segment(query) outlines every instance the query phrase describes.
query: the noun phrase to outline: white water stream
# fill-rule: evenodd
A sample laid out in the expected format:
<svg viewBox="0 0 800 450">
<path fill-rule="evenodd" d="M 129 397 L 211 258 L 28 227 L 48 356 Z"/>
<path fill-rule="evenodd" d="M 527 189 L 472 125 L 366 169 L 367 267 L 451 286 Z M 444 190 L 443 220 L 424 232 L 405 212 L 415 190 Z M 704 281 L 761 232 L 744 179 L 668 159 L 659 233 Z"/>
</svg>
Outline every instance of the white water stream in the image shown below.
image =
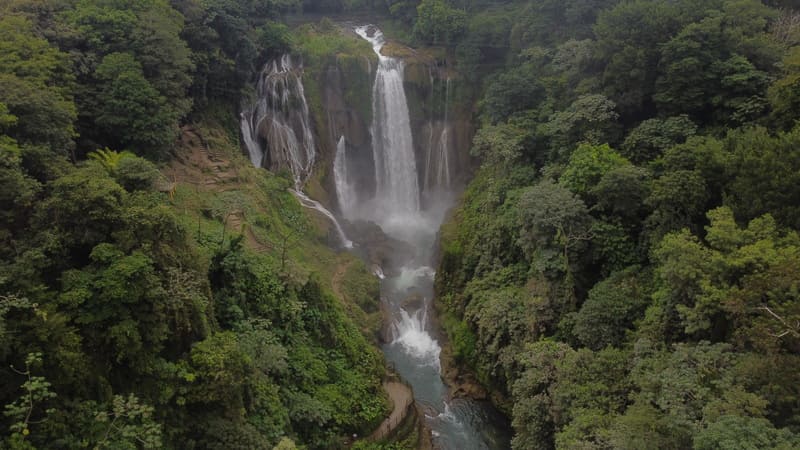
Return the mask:
<svg viewBox="0 0 800 450">
<path fill-rule="evenodd" d="M 375 27 L 365 26 L 354 29 L 357 33 L 371 44 L 379 59 L 373 90 L 372 106 L 373 120 L 371 130 L 373 153 L 375 166 L 376 198 L 384 211 L 392 213 L 415 213 L 419 211 L 420 201 L 417 170 L 407 103 L 403 82 L 404 74 L 404 65 L 401 60 L 382 55 L 381 50 L 385 42 L 382 32 Z"/>
<path fill-rule="evenodd" d="M 291 191 L 305 207 L 318 211 L 331 221 L 343 248 L 352 248 L 353 244 L 346 236 L 340 224 L 334 215 L 320 203 L 307 196 L 302 189 L 313 168 L 316 157 L 316 146 L 310 120 L 309 109 L 302 80 L 302 67 L 293 63 L 290 55 L 286 54 L 265 64 L 257 84 L 257 101 L 249 110 L 241 113 L 241 128 L 244 144 L 248 151 L 252 163 L 257 167 L 266 167 L 272 170 L 289 169 L 294 177 L 294 187 Z"/>
<path fill-rule="evenodd" d="M 342 135 L 337 144 L 337 148 L 334 160 L 334 179 L 339 207 L 342 215 L 347 216 L 351 214 L 357 206 L 358 198 L 354 185 L 349 176 L 347 153 L 347 144 L 345 136 Z"/>
</svg>

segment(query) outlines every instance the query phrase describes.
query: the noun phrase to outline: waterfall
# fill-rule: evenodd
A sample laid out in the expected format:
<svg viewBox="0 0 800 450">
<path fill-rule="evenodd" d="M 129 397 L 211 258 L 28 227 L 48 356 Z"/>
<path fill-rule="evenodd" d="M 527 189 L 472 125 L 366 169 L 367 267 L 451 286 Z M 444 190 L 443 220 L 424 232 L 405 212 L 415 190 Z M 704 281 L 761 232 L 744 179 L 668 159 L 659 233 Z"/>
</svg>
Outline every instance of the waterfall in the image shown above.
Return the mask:
<svg viewBox="0 0 800 450">
<path fill-rule="evenodd" d="M 309 110 L 301 77 L 303 66 L 295 66 L 290 56 L 286 54 L 269 62 L 262 69 L 257 86 L 257 101 L 250 110 L 241 114 L 241 127 L 244 142 L 250 156 L 251 162 L 258 167 L 265 167 L 272 170 L 289 169 L 294 177 L 296 189 L 300 189 L 311 171 L 316 157 L 316 148 L 310 124 Z M 262 149 L 261 140 L 266 143 Z"/>
<path fill-rule="evenodd" d="M 354 29 L 360 36 L 372 44 L 373 49 L 378 56 L 379 62 L 373 87 L 373 120 L 371 131 L 375 166 L 376 188 L 376 199 L 381 206 L 391 212 L 416 212 L 420 208 L 418 180 L 407 102 L 403 84 L 404 66 L 401 60 L 382 55 L 381 50 L 385 42 L 382 32 L 373 26 L 365 26 Z"/>
<path fill-rule="evenodd" d="M 279 58 L 266 63 L 260 75 L 257 85 L 258 99 L 250 109 L 241 113 L 241 126 L 242 139 L 254 166 L 268 168 L 272 170 L 289 169 L 294 177 L 294 189 L 290 189 L 303 206 L 318 211 L 331 221 L 343 246 L 350 249 L 354 245 L 346 236 L 341 226 L 333 214 L 318 202 L 310 198 L 301 190 L 312 171 L 316 156 L 316 148 L 310 118 L 309 109 L 302 80 L 302 66 L 295 66 L 290 56 L 286 54 Z M 265 145 L 261 145 L 262 139 Z"/>
<path fill-rule="evenodd" d="M 425 169 L 423 179 L 423 188 L 426 193 L 430 190 L 430 181 L 432 168 L 431 166 L 432 162 L 434 135 L 433 114 L 431 114 L 428 120 L 428 140 Z M 433 106 L 435 106 L 435 98 L 433 94 L 434 88 L 434 79 L 433 68 L 429 66 L 428 68 L 429 76 L 429 84 L 431 87 L 431 99 L 432 97 L 431 106 L 433 112 Z"/>
<path fill-rule="evenodd" d="M 400 321 L 393 324 L 393 343 L 401 345 L 410 355 L 417 359 L 423 364 L 433 367 L 439 372 L 441 372 L 440 361 L 441 348 L 436 340 L 433 339 L 426 329 L 427 314 L 423 307 L 411 314 L 404 310 L 400 311 L 401 317 Z"/>
<path fill-rule="evenodd" d="M 346 142 L 345 136 L 342 135 L 337 144 L 337 148 L 334 160 L 334 182 L 340 209 L 342 215 L 347 216 L 355 208 L 357 201 L 357 195 L 352 182 L 348 177 L 348 170 Z"/>
<path fill-rule="evenodd" d="M 248 151 L 249 156 L 252 163 L 255 167 L 261 167 L 263 159 L 263 153 L 258 142 L 253 136 L 253 130 L 250 120 L 244 112 L 241 115 L 240 126 L 245 147 Z"/>
<path fill-rule="evenodd" d="M 404 308 L 399 309 L 399 320 L 395 320 L 392 326 L 392 342 L 403 347 L 407 353 L 423 364 L 434 368 L 440 372 L 440 356 L 441 348 L 437 341 L 428 333 L 428 312 L 430 308 L 430 297 L 426 295 L 423 299 L 423 304 L 413 312 L 409 312 Z M 421 282 L 433 282 L 435 272 L 430 266 L 422 266 L 414 268 L 404 267 L 393 281 L 394 287 L 398 292 L 408 292 L 409 288 L 413 290 Z"/>
</svg>

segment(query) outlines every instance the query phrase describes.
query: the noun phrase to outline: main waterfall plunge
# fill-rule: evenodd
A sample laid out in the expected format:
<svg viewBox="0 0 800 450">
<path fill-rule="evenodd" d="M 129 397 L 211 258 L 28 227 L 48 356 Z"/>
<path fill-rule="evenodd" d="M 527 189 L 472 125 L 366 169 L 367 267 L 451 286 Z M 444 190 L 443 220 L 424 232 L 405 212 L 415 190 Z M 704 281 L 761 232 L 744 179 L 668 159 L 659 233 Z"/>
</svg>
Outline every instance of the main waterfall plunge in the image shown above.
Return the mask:
<svg viewBox="0 0 800 450">
<path fill-rule="evenodd" d="M 445 121 L 428 121 L 427 134 L 422 139 L 428 143 L 418 168 L 404 82 L 404 62 L 380 53 L 385 41 L 382 33 L 374 25 L 355 28 L 356 33 L 371 44 L 378 58 L 372 93 L 371 155 L 358 154 L 359 148 L 352 147 L 346 131 L 334 136 L 335 148 L 332 171 L 340 217 L 352 222 L 363 221 L 375 223 L 392 239 L 406 243 L 412 251 L 405 258 L 396 255 L 391 266 L 374 268 L 381 281 L 381 298 L 392 321 L 387 330 L 392 339 L 382 347 L 387 359 L 399 374 L 412 385 L 415 401 L 425 410 L 425 424 L 431 429 L 434 446 L 444 449 L 484 449 L 507 448 L 508 440 L 502 428 L 496 426 L 491 407 L 466 399 L 451 399 L 441 376 L 440 347 L 429 319 L 432 308 L 434 272 L 431 268 L 438 229 L 453 201 L 453 170 L 450 160 L 452 126 L 447 119 L 447 103 L 451 94 L 449 78 L 445 98 Z M 302 69 L 288 55 L 266 64 L 257 84 L 258 100 L 249 110 L 242 113 L 242 136 L 253 164 L 260 167 L 291 170 L 295 180 L 295 194 L 303 205 L 321 212 L 332 221 L 344 246 L 349 247 L 350 243 L 334 215 L 301 191 L 305 181 L 314 168 L 317 153 L 302 81 Z M 364 160 L 371 157 L 370 167 L 374 167 L 374 183 L 364 183 Z"/>
<path fill-rule="evenodd" d="M 391 213 L 416 213 L 420 208 L 418 181 L 407 102 L 403 84 L 404 66 L 401 60 L 381 55 L 381 50 L 385 41 L 382 33 L 373 27 L 371 36 L 368 27 L 358 27 L 356 32 L 371 43 L 379 61 L 372 93 L 373 97 L 373 120 L 371 131 L 375 168 L 376 192 L 375 197 L 384 210 Z"/>
</svg>

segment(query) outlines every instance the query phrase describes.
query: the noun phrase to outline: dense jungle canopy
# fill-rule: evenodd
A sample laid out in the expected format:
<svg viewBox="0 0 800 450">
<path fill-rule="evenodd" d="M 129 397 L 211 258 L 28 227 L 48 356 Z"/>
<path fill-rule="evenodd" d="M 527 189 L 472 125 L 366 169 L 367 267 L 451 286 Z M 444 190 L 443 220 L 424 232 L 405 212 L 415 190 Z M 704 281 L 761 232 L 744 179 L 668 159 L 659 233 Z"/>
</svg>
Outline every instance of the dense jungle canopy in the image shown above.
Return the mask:
<svg viewBox="0 0 800 450">
<path fill-rule="evenodd" d="M 459 83 L 454 95 L 473 123 L 470 182 L 440 234 L 435 306 L 456 362 L 489 389 L 492 401 L 512 420 L 514 449 L 800 449 L 800 25 L 800 2 L 789 0 L 0 0 L 0 406 L 0 447 L 13 449 L 86 448 L 255 449 L 348 448 L 353 437 L 370 435 L 392 408 L 380 384 L 387 371 L 376 339 L 380 322 L 378 282 L 361 259 L 328 249 L 325 232 L 289 192 L 291 176 L 253 168 L 243 155 L 238 120 L 242 100 L 251 96 L 263 63 L 288 52 L 305 57 L 309 74 L 328 55 L 369 54 L 371 48 L 336 26 L 351 16 L 378 22 L 390 40 L 414 48 L 434 49 Z M 190 176 L 178 170 L 187 138 L 198 150 L 227 163 Z M 403 449 L 419 444 L 357 441 L 352 448 Z"/>
</svg>

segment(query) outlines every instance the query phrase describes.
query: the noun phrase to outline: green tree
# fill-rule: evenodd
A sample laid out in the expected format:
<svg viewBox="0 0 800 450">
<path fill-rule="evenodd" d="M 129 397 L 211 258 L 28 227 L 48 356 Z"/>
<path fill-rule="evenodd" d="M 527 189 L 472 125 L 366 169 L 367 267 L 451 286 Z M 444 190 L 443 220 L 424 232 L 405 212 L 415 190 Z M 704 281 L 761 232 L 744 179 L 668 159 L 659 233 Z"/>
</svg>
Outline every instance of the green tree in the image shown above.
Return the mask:
<svg viewBox="0 0 800 450">
<path fill-rule="evenodd" d="M 686 116 L 676 116 L 663 119 L 649 119 L 642 122 L 628 134 L 621 147 L 623 155 L 636 164 L 646 163 L 659 157 L 668 149 L 678 144 L 684 143 L 688 137 L 695 135 L 698 127 Z"/>
<path fill-rule="evenodd" d="M 515 401 L 513 408 L 512 422 L 515 432 L 512 442 L 512 449 L 519 450 L 537 448 L 554 448 L 554 440 L 555 424 L 550 412 L 553 402 L 550 386 L 555 383 L 558 378 L 557 363 L 572 351 L 566 344 L 546 341 L 541 341 L 533 344 L 529 344 L 524 353 L 520 355 L 522 370 L 517 380 L 513 383 L 512 392 Z"/>
<path fill-rule="evenodd" d="M 414 36 L 424 42 L 436 44 L 448 44 L 453 42 L 465 31 L 467 23 L 466 17 L 466 13 L 462 10 L 451 7 L 446 0 L 422 0 L 417 9 L 417 18 L 414 25 Z"/>
<path fill-rule="evenodd" d="M 17 400 L 4 406 L 4 415 L 14 422 L 10 426 L 11 434 L 8 441 L 12 448 L 21 449 L 35 448 L 25 441 L 31 432 L 31 425 L 40 423 L 46 420 L 46 416 L 54 411 L 51 407 L 42 410 L 49 400 L 57 396 L 51 389 L 51 385 L 44 377 L 34 375 L 32 371 L 39 368 L 42 363 L 42 353 L 29 353 L 25 360 L 25 370 L 12 369 L 16 374 L 25 378 L 21 387 L 24 392 Z"/>
<path fill-rule="evenodd" d="M 17 230 L 15 225 L 25 222 L 28 217 L 42 189 L 41 183 L 29 176 L 23 168 L 23 151 L 14 140 L 4 135 L 0 135 L 0 226 L 4 235 L 2 239 L 9 239 Z"/>
<path fill-rule="evenodd" d="M 546 133 L 550 136 L 552 152 L 554 158 L 560 157 L 565 158 L 569 156 L 575 145 L 581 142 L 585 142 L 597 145 L 610 142 L 614 142 L 617 138 L 618 127 L 616 123 L 618 116 L 615 103 L 602 95 L 594 94 L 587 94 L 579 97 L 566 109 L 552 115 L 549 122 L 545 126 Z"/>
<path fill-rule="evenodd" d="M 686 232 L 669 234 L 654 253 L 659 264 L 658 273 L 663 285 L 655 297 L 667 307 L 674 308 L 679 315 L 685 333 L 702 338 L 726 338 L 742 347 L 755 346 L 763 351 L 775 351 L 783 347 L 791 349 L 798 345 L 800 337 L 794 323 L 800 312 L 795 306 L 797 296 L 791 280 L 800 261 L 798 238 L 794 232 L 782 237 L 772 217 L 768 216 L 752 220 L 746 229 L 739 229 L 729 208 L 718 208 L 707 213 L 711 224 L 707 227 L 706 246 Z"/>
<path fill-rule="evenodd" d="M 526 254 L 541 270 L 554 269 L 570 273 L 570 252 L 579 252 L 584 244 L 591 236 L 591 218 L 584 203 L 567 189 L 546 179 L 534 186 L 525 190 L 520 197 L 518 205 L 520 225 L 519 244 Z"/>
<path fill-rule="evenodd" d="M 646 209 L 644 203 L 649 194 L 650 186 L 650 175 L 646 170 L 631 164 L 624 164 L 618 167 L 612 168 L 603 174 L 602 178 L 589 190 L 591 197 L 597 200 L 595 207 L 608 216 L 620 218 L 627 226 L 639 227 Z"/>
<path fill-rule="evenodd" d="M 106 431 L 97 441 L 94 448 L 99 449 L 157 449 L 163 447 L 161 426 L 155 422 L 153 416 L 154 408 L 140 402 L 136 395 L 130 394 L 127 398 L 119 395 L 113 397 L 111 412 L 100 412 L 94 418 L 102 427 L 106 427 Z"/>
<path fill-rule="evenodd" d="M 486 163 L 509 167 L 521 161 L 524 154 L 524 140 L 526 136 L 523 131 L 513 125 L 505 124 L 499 124 L 497 125 L 481 127 L 473 139 L 473 144 L 471 150 L 471 154 L 481 157 Z"/>
<path fill-rule="evenodd" d="M 690 24 L 664 46 L 662 52 L 663 73 L 657 82 L 657 91 L 654 97 L 660 110 L 668 114 L 686 113 L 706 124 L 712 120 L 718 122 L 742 123 L 763 112 L 766 105 L 765 95 L 768 79 L 767 74 L 759 70 L 745 57 L 735 53 L 729 40 L 723 15 L 713 15 L 698 23 Z"/>
<path fill-rule="evenodd" d="M 108 55 L 115 53 L 129 53 L 140 65 L 150 84 L 166 100 L 169 117 L 182 117 L 192 105 L 185 94 L 191 80 L 192 65 L 189 50 L 180 37 L 183 25 L 183 17 L 164 0 L 147 0 L 133 4 L 119 0 L 80 0 L 68 15 L 68 20 L 75 28 L 91 59 L 99 63 Z"/>
<path fill-rule="evenodd" d="M 768 93 L 769 98 L 772 109 L 772 118 L 780 128 L 786 130 L 793 127 L 800 116 L 800 46 L 790 48 L 781 63 L 781 71 L 783 76 L 775 81 L 769 88 Z"/>
<path fill-rule="evenodd" d="M 551 412 L 556 424 L 555 442 L 558 449 L 585 448 L 612 448 L 608 438 L 608 431 L 613 419 L 625 409 L 630 388 L 628 377 L 630 355 L 626 351 L 610 348 L 594 352 L 584 349 L 567 353 L 563 359 L 557 362 L 558 379 L 550 388 L 554 404 Z"/>
<path fill-rule="evenodd" d="M 9 135 L 21 143 L 47 145 L 55 152 L 66 154 L 72 150 L 75 131 L 73 124 L 76 119 L 76 109 L 72 99 L 72 77 L 67 56 L 35 34 L 33 24 L 25 18 L 15 15 L 7 15 L 0 19 L 0 83 L 3 87 L 0 91 L 0 103 L 5 104 L 5 110 L 17 118 L 12 122 L 6 121 L 3 127 Z"/>
<path fill-rule="evenodd" d="M 642 112 L 647 110 L 654 91 L 660 54 L 659 45 L 669 40 L 680 28 L 681 20 L 678 2 L 664 2 L 653 0 L 638 0 L 627 2 L 619 2 L 614 7 L 600 13 L 593 30 L 597 38 L 597 50 L 604 65 L 602 76 L 603 89 L 605 93 L 617 106 L 623 118 L 641 117 Z M 705 8 L 698 8 L 697 13 L 701 13 Z"/>
<path fill-rule="evenodd" d="M 162 176 L 157 167 L 152 163 L 145 159 L 138 157 L 132 157 L 130 158 L 123 158 L 118 165 L 114 177 L 118 183 L 128 191 L 143 190 L 149 190 L 154 189 L 156 181 Z"/>
<path fill-rule="evenodd" d="M 60 258 L 75 258 L 79 260 L 87 256 L 94 246 L 104 241 L 111 232 L 119 227 L 124 191 L 118 184 L 111 180 L 102 168 L 95 166 L 90 166 L 72 172 L 54 182 L 51 187 L 50 195 L 37 206 L 33 224 L 37 227 L 51 228 L 61 241 Z"/>
<path fill-rule="evenodd" d="M 488 119 L 493 123 L 503 122 L 515 113 L 536 108 L 545 98 L 546 91 L 537 78 L 531 65 L 523 64 L 500 74 L 488 85 L 487 92 L 482 101 L 482 107 Z"/>
<path fill-rule="evenodd" d="M 651 229 L 656 238 L 668 232 L 697 224 L 705 211 L 709 200 L 710 193 L 707 185 L 707 181 L 700 172 L 692 170 L 676 170 L 665 174 L 653 181 L 651 191 L 645 203 L 654 211 L 647 220 L 647 224 Z"/>
<path fill-rule="evenodd" d="M 114 53 L 105 56 L 96 71 L 96 77 L 101 83 L 100 92 L 103 102 L 97 111 L 95 121 L 99 129 L 107 135 L 112 136 L 120 146 L 142 149 L 143 153 L 157 157 L 172 143 L 177 135 L 175 126 L 177 117 L 166 108 L 166 101 L 144 77 L 141 66 L 132 55 L 123 53 Z"/>
<path fill-rule="evenodd" d="M 629 165 L 631 163 L 606 144 L 600 145 L 581 144 L 569 157 L 569 161 L 558 182 L 585 199 L 590 199 L 592 190 L 602 179 L 605 175 L 613 170 L 617 170 Z"/>
<path fill-rule="evenodd" d="M 698 433 L 694 438 L 693 447 L 698 450 L 704 450 L 731 449 L 735 448 L 746 449 L 751 448 L 756 449 L 787 450 L 800 447 L 800 437 L 786 429 L 776 429 L 768 420 L 759 418 L 732 416 L 723 416 Z"/>
<path fill-rule="evenodd" d="M 749 220 L 770 212 L 782 225 L 800 228 L 800 161 L 800 155 L 794 150 L 800 141 L 800 128 L 773 136 L 764 128 L 747 129 L 731 131 L 723 142 L 728 156 L 725 172 L 725 203 L 733 209 L 737 217 L 742 220 Z"/>
<path fill-rule="evenodd" d="M 755 417 L 763 416 L 767 403 L 764 399 L 746 390 L 739 384 L 734 370 L 739 357 L 728 344 L 701 342 L 695 345 L 677 344 L 668 350 L 659 350 L 646 340 L 636 343 L 636 362 L 630 378 L 640 391 L 635 395 L 635 402 L 613 427 L 612 440 L 618 447 L 628 448 L 645 439 L 650 439 L 661 448 L 685 448 L 705 424 L 718 420 L 720 416 L 731 415 Z"/>
<path fill-rule="evenodd" d="M 132 153 L 126 151 L 118 152 L 106 148 L 94 151 L 87 154 L 87 158 L 96 161 L 106 169 L 109 173 L 113 173 L 118 168 L 120 161 L 126 158 L 133 157 Z"/>
<path fill-rule="evenodd" d="M 146 190 L 152 188 L 155 181 L 160 175 L 156 167 L 150 162 L 127 151 L 117 152 L 106 148 L 91 152 L 86 156 L 90 159 L 96 161 L 106 169 L 110 175 L 114 177 L 118 183 L 129 191 L 138 190 Z"/>
<path fill-rule="evenodd" d="M 587 299 L 576 314 L 573 332 L 579 339 L 583 345 L 593 350 L 600 350 L 608 346 L 620 346 L 626 338 L 626 333 L 633 329 L 634 323 L 639 319 L 643 317 L 644 311 L 649 302 L 646 281 L 641 279 L 639 273 L 640 267 L 633 267 L 621 272 L 617 272 L 594 286 L 589 292 Z"/>
</svg>

